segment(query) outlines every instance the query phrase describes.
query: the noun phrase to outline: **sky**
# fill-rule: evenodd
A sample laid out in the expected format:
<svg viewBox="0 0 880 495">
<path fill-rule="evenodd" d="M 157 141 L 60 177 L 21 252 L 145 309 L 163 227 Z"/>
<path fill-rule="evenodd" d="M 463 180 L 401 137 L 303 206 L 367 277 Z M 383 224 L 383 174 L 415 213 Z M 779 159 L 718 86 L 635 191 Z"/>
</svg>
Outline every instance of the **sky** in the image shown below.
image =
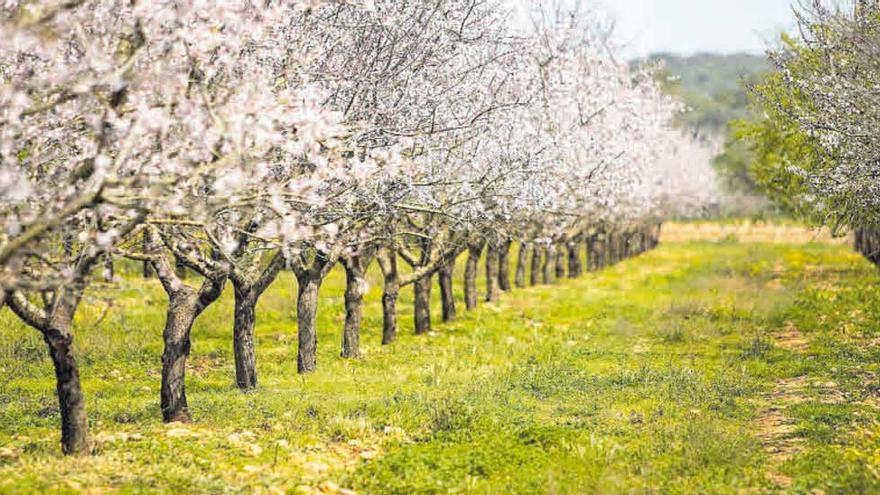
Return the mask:
<svg viewBox="0 0 880 495">
<path fill-rule="evenodd" d="M 770 43 L 775 43 L 781 31 L 790 31 L 795 26 L 791 0 L 599 0 L 600 4 L 615 21 L 616 37 L 628 59 L 658 52 L 669 52 L 686 55 L 701 52 L 731 53 L 740 52 L 763 54 Z"/>
</svg>

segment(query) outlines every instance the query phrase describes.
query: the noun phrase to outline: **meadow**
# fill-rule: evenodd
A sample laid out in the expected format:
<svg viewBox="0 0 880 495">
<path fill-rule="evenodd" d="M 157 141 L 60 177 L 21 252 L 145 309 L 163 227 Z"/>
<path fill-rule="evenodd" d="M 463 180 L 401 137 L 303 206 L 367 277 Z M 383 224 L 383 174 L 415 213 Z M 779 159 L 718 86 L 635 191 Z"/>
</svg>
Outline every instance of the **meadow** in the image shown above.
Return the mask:
<svg viewBox="0 0 880 495">
<path fill-rule="evenodd" d="M 195 323 L 187 382 L 192 424 L 161 424 L 159 379 L 165 297 L 157 281 L 137 278 L 135 267 L 118 267 L 123 279 L 118 285 L 91 289 L 75 320 L 75 347 L 81 363 L 92 437 L 92 456 L 67 458 L 58 454 L 58 415 L 52 367 L 39 334 L 19 323 L 7 310 L 0 311 L 0 493 L 166 493 L 427 494 L 472 493 L 732 494 L 753 493 L 834 494 L 880 493 L 880 274 L 845 244 L 784 235 L 763 241 L 754 236 L 723 235 L 714 240 L 691 240 L 673 232 L 658 249 L 595 274 L 504 294 L 498 303 L 486 304 L 448 324 L 439 323 L 439 303 L 434 305 L 434 331 L 424 336 L 412 336 L 411 295 L 405 290 L 400 303 L 400 340 L 389 346 L 381 346 L 381 276 L 374 268 L 365 305 L 362 360 L 340 359 L 344 274 L 336 269 L 321 289 L 317 372 L 296 375 L 295 279 L 285 272 L 259 302 L 257 326 L 258 390 L 244 394 L 235 387 L 232 357 L 232 298 L 231 289 Z M 460 272 L 456 277 L 456 296 L 461 300 Z"/>
</svg>

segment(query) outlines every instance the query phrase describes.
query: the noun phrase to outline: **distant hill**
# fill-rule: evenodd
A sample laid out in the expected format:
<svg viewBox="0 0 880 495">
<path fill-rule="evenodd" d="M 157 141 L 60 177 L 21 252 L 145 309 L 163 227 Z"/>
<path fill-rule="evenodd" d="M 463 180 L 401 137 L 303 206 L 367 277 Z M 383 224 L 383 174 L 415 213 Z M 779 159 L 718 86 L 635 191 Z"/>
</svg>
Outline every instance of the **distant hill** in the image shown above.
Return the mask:
<svg viewBox="0 0 880 495">
<path fill-rule="evenodd" d="M 759 216 L 773 212 L 772 205 L 762 197 L 750 171 L 753 153 L 747 144 L 735 138 L 729 126 L 732 120 L 751 120 L 747 87 L 761 81 L 773 68 L 765 57 L 745 54 L 728 55 L 702 54 L 685 57 L 668 54 L 657 54 L 634 64 L 662 62 L 663 70 L 657 75 L 665 91 L 681 99 L 689 109 L 677 118 L 679 126 L 709 142 L 725 145 L 722 151 L 712 162 L 728 194 L 723 202 L 725 214 L 735 216 Z"/>
<path fill-rule="evenodd" d="M 708 138 L 721 137 L 725 135 L 729 121 L 748 117 L 748 100 L 746 87 L 762 78 L 772 68 L 766 57 L 746 54 L 723 55 L 713 54 L 699 54 L 685 57 L 669 54 L 656 54 L 635 63 L 654 63 L 661 60 L 664 67 L 659 77 L 667 92 L 681 98 L 690 110 L 679 117 L 679 122 L 682 126 Z"/>
</svg>

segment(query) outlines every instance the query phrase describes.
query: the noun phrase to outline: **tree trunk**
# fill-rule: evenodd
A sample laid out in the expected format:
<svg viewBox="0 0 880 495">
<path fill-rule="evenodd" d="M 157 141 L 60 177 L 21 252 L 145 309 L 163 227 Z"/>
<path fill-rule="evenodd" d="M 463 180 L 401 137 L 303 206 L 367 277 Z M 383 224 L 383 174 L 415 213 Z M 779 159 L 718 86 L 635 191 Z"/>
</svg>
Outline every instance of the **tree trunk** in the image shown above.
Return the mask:
<svg viewBox="0 0 880 495">
<path fill-rule="evenodd" d="M 187 274 L 187 269 L 185 263 L 181 259 L 177 258 L 175 260 L 175 273 L 177 277 L 181 279 L 185 279 Z"/>
<path fill-rule="evenodd" d="M 568 245 L 568 273 L 570 278 L 577 278 L 581 276 L 583 272 L 583 265 L 581 257 L 581 250 L 583 246 L 583 240 L 579 237 L 575 237 Z"/>
<path fill-rule="evenodd" d="M 384 280 L 382 301 L 383 309 L 383 329 L 382 344 L 386 345 L 390 344 L 396 340 L 397 330 L 397 313 L 396 306 L 399 294 L 400 287 L 399 282 L 399 275 L 397 263 L 397 256 L 394 251 L 383 249 L 379 255 L 378 260 L 383 273 L 383 280 Z"/>
<path fill-rule="evenodd" d="M 524 288 L 526 285 L 526 276 L 528 257 L 528 245 L 524 242 L 520 242 L 518 251 L 515 274 L 515 286 L 518 288 Z"/>
<path fill-rule="evenodd" d="M 587 246 L 587 272 L 596 272 L 596 250 L 594 238 L 591 234 L 590 236 L 587 236 L 586 244 Z"/>
<path fill-rule="evenodd" d="M 477 307 L 478 296 L 476 283 L 479 261 L 483 249 L 484 243 L 482 242 L 469 243 L 468 250 L 468 257 L 466 263 L 464 278 L 464 286 L 466 309 L 470 311 Z"/>
<path fill-rule="evenodd" d="M 414 322 L 416 335 L 422 335 L 431 331 L 431 318 L 430 309 L 432 282 L 432 275 L 427 275 L 417 280 L 413 283 L 414 297 Z"/>
<path fill-rule="evenodd" d="M 236 383 L 240 390 L 250 390 L 256 388 L 257 382 L 255 347 L 255 330 L 256 306 L 258 297 L 255 289 L 247 284 L 238 284 L 233 281 L 235 302 L 234 307 L 233 347 L 234 352 L 235 372 Z"/>
<path fill-rule="evenodd" d="M 345 318 L 341 356 L 345 358 L 357 358 L 361 355 L 359 346 L 363 307 L 363 299 L 366 292 L 366 270 L 372 259 L 371 253 L 343 257 L 342 262 L 346 275 L 346 287 L 344 296 L 345 308 Z"/>
<path fill-rule="evenodd" d="M 322 282 L 322 277 L 313 270 L 297 273 L 298 286 L 297 309 L 298 343 L 297 369 L 300 374 L 313 372 L 316 368 L 317 360 L 317 333 L 316 322 L 319 290 Z"/>
<path fill-rule="evenodd" d="M 566 251 L 564 243 L 559 243 L 555 249 L 556 254 L 555 259 L 555 276 L 557 280 L 561 280 L 565 278 L 566 274 Z"/>
<path fill-rule="evenodd" d="M 509 240 L 505 240 L 499 245 L 498 268 L 498 280 L 500 291 L 508 292 L 512 289 L 510 277 L 510 253 L 512 242 Z"/>
<path fill-rule="evenodd" d="M 56 389 L 58 397 L 61 419 L 61 435 L 62 450 L 65 455 L 80 455 L 88 453 L 87 437 L 88 433 L 88 423 L 85 408 L 85 400 L 82 392 L 79 375 L 78 364 L 73 353 L 72 344 L 73 338 L 69 331 L 69 322 L 65 325 L 54 325 L 43 333 L 54 367 L 56 378 Z"/>
<path fill-rule="evenodd" d="M 153 274 L 153 269 L 150 261 L 143 261 L 143 265 L 142 272 L 143 278 L 147 279 L 152 278 Z M 142 250 L 146 253 L 150 251 L 150 244 L 148 236 L 144 235 L 142 242 Z"/>
<path fill-rule="evenodd" d="M 41 333 L 52 361 L 56 377 L 56 392 L 58 399 L 61 422 L 61 438 L 62 450 L 65 455 L 82 455 L 88 453 L 88 423 L 85 408 L 85 401 L 81 387 L 78 364 L 73 351 L 73 336 L 70 330 L 74 315 L 86 287 L 85 280 L 79 279 L 60 287 L 49 305 L 40 308 L 32 304 L 25 293 L 11 293 L 0 289 L 0 295 L 4 298 L 3 302 L 25 323 Z M 86 275 L 94 265 L 96 257 L 82 256 L 75 269 Z"/>
<path fill-rule="evenodd" d="M 622 234 L 618 234 L 616 237 L 615 250 L 616 254 L 615 258 L 615 262 L 619 263 L 625 260 L 625 245 L 626 247 L 625 236 Z"/>
<path fill-rule="evenodd" d="M 553 270 L 555 263 L 555 250 L 553 245 L 549 245 L 544 249 L 544 253 L 542 267 L 542 281 L 545 285 L 553 283 Z"/>
<path fill-rule="evenodd" d="M 105 282 L 110 283 L 114 282 L 115 276 L 115 269 L 113 259 L 110 255 L 105 257 L 103 264 L 104 268 L 102 276 Z"/>
<path fill-rule="evenodd" d="M 540 283 L 541 269 L 541 264 L 543 247 L 536 244 L 532 246 L 531 268 L 530 273 L 530 282 L 531 286 L 536 286 Z"/>
<path fill-rule="evenodd" d="M 453 273 L 454 261 L 440 266 L 438 277 L 441 294 L 442 312 L 442 318 L 443 322 L 450 322 L 455 320 L 456 316 L 456 311 L 453 288 Z"/>
<path fill-rule="evenodd" d="M 164 348 L 162 358 L 162 378 L 160 396 L 160 402 L 164 422 L 178 421 L 189 422 L 191 418 L 188 408 L 185 387 L 186 360 L 191 350 L 191 341 L 190 337 L 192 326 L 198 313 L 198 297 L 193 289 L 182 289 L 169 297 L 169 306 L 167 311 L 165 328 L 163 334 Z"/>
<path fill-rule="evenodd" d="M 486 257 L 486 302 L 494 302 L 498 300 L 499 294 L 499 253 L 497 245 L 493 242 L 489 242 Z"/>
<path fill-rule="evenodd" d="M 600 246 L 600 268 L 603 269 L 608 268 L 612 264 L 610 258 L 611 254 L 610 243 L 610 234 L 605 233 L 607 234 L 603 234 Z"/>
</svg>

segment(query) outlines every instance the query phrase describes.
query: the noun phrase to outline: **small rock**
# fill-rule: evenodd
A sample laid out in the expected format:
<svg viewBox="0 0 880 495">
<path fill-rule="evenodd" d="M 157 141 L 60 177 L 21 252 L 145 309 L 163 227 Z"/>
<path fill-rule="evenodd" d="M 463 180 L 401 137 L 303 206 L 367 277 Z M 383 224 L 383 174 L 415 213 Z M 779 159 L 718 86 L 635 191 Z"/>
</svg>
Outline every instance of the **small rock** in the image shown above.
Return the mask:
<svg viewBox="0 0 880 495">
<path fill-rule="evenodd" d="M 329 471 L 329 466 L 325 463 L 310 461 L 303 464 L 303 469 L 315 475 L 319 475 L 325 473 Z"/>
<path fill-rule="evenodd" d="M 245 445 L 245 449 L 249 455 L 254 456 L 258 456 L 262 453 L 263 449 L 259 445 L 251 443 Z"/>
<path fill-rule="evenodd" d="M 375 459 L 377 455 L 376 451 L 367 450 L 360 453 L 360 457 L 365 460 L 371 460 Z"/>
<path fill-rule="evenodd" d="M 18 451 L 12 447 L 2 447 L 0 450 L 0 459 L 14 459 L 18 457 Z"/>
<path fill-rule="evenodd" d="M 173 428 L 166 431 L 165 433 L 167 437 L 175 438 L 179 438 L 192 436 L 192 432 L 188 429 L 184 428 Z"/>
<path fill-rule="evenodd" d="M 338 494 L 340 490 L 340 486 L 331 481 L 324 481 L 319 487 L 322 492 L 328 494 Z"/>
</svg>

